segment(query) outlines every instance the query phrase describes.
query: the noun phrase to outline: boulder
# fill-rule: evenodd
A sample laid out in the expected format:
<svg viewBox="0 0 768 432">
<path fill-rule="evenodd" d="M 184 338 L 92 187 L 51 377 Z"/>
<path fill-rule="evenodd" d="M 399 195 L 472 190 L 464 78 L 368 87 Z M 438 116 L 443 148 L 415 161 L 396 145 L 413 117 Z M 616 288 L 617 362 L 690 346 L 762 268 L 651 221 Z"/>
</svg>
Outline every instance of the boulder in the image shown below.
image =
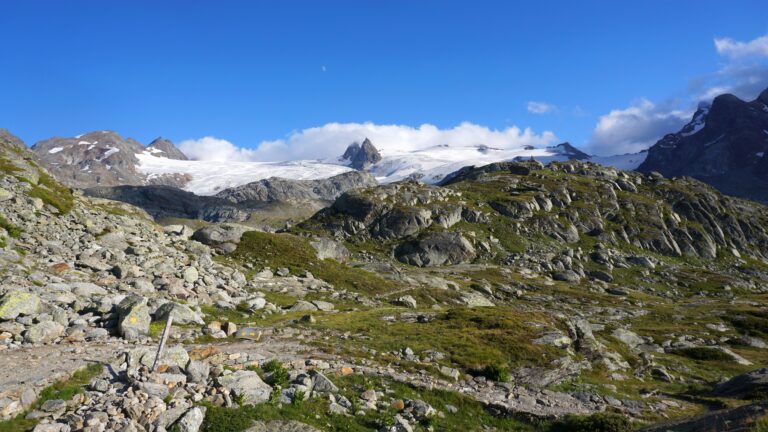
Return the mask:
<svg viewBox="0 0 768 432">
<path fill-rule="evenodd" d="M 295 421 L 273 420 L 269 421 L 257 421 L 248 429 L 244 432 L 320 432 L 320 430 L 306 424 Z"/>
<path fill-rule="evenodd" d="M 204 420 L 206 409 L 205 407 L 194 407 L 185 413 L 176 424 L 174 430 L 181 432 L 198 432 Z"/>
<path fill-rule="evenodd" d="M 118 331 L 121 336 L 129 340 L 136 339 L 141 336 L 145 336 L 149 334 L 149 329 L 151 321 L 150 313 L 146 298 L 132 295 L 127 297 L 120 302 L 117 307 L 118 319 Z"/>
<path fill-rule="evenodd" d="M 255 230 L 253 228 L 242 225 L 229 223 L 224 223 L 220 224 L 213 224 L 199 229 L 192 234 L 192 239 L 209 246 L 220 248 L 224 245 L 231 244 L 235 245 L 239 243 L 244 233 Z"/>
<path fill-rule="evenodd" d="M 768 398 L 768 368 L 762 368 L 744 374 L 738 375 L 719 385 L 712 391 L 712 395 L 718 397 L 725 397 L 741 399 L 763 399 Z"/>
<path fill-rule="evenodd" d="M 271 393 L 272 389 L 268 384 L 264 383 L 257 373 L 252 371 L 241 370 L 230 374 L 221 376 L 218 379 L 219 384 L 232 392 L 237 397 L 241 397 L 244 404 L 258 404 L 268 401 Z"/>
<path fill-rule="evenodd" d="M 348 249 L 340 242 L 322 237 L 314 238 L 309 244 L 315 249 L 318 259 L 333 259 L 340 262 L 348 260 L 350 253 Z"/>
<path fill-rule="evenodd" d="M 471 243 L 459 233 L 436 233 L 427 236 L 419 240 L 407 242 L 402 244 L 395 249 L 395 256 L 400 262 L 421 267 L 459 264 L 469 262 L 475 259 L 477 255 L 475 250 Z"/>
<path fill-rule="evenodd" d="M 24 336 L 24 340 L 29 343 L 47 343 L 52 342 L 64 334 L 65 328 L 60 324 L 54 321 L 45 321 L 31 326 L 26 332 Z"/>
<path fill-rule="evenodd" d="M 37 313 L 40 308 L 41 302 L 39 297 L 31 293 L 16 290 L 6 293 L 0 302 L 0 320 L 12 320 L 16 318 L 20 315 L 31 315 Z"/>
<path fill-rule="evenodd" d="M 156 320 L 167 321 L 168 317 L 172 315 L 174 324 L 205 324 L 201 316 L 187 306 L 173 302 L 169 302 L 162 305 L 155 311 L 154 316 Z"/>
</svg>

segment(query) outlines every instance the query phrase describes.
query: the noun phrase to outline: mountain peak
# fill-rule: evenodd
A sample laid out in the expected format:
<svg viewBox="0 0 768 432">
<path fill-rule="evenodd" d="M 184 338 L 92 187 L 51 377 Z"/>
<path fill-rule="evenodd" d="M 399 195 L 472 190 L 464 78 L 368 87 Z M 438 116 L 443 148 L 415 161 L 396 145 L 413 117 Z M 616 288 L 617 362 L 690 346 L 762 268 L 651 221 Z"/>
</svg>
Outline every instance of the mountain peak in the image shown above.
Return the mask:
<svg viewBox="0 0 768 432">
<path fill-rule="evenodd" d="M 366 137 L 364 140 L 362 145 L 356 142 L 353 143 L 348 146 L 341 159 L 349 162 L 350 166 L 358 170 L 363 170 L 376 163 L 382 159 L 381 155 L 371 141 Z"/>
<path fill-rule="evenodd" d="M 767 88 L 761 92 L 757 99 L 759 101 L 766 105 L 768 105 L 768 88 Z"/>
<path fill-rule="evenodd" d="M 158 137 L 151 142 L 147 147 L 147 149 L 152 155 L 171 159 L 182 160 L 188 160 L 188 158 L 169 140 L 162 137 Z"/>
</svg>

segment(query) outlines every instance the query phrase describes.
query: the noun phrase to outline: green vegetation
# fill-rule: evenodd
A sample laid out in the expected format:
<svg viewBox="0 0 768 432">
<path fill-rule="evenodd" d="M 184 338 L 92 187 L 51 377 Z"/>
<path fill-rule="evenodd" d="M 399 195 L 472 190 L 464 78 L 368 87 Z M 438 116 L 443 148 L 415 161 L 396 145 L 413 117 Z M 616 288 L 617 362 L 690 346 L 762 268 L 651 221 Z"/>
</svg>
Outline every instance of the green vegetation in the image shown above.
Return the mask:
<svg viewBox="0 0 768 432">
<path fill-rule="evenodd" d="M 422 427 L 431 427 L 436 431 L 453 431 L 460 432 L 477 430 L 530 431 L 536 430 L 531 426 L 510 418 L 496 417 L 486 410 L 481 403 L 455 392 L 431 390 L 417 390 L 405 384 L 378 377 L 351 375 L 333 380 L 340 389 L 340 393 L 356 404 L 362 391 L 369 388 L 381 389 L 388 388 L 393 398 L 402 399 L 422 399 L 444 414 L 444 418 L 434 417 L 425 421 Z M 377 430 L 386 425 L 391 425 L 396 411 L 392 409 L 369 411 L 363 416 L 351 416 L 335 415 L 328 412 L 328 402 L 326 398 L 315 398 L 296 404 L 263 404 L 232 409 L 209 406 L 201 432 L 241 432 L 249 428 L 254 420 L 264 421 L 277 420 L 293 420 L 308 424 L 325 431 L 364 431 Z M 457 408 L 457 412 L 453 413 L 447 410 L 447 404 Z"/>
<path fill-rule="evenodd" d="M 33 186 L 29 193 L 30 197 L 35 197 L 40 199 L 45 203 L 54 207 L 60 212 L 64 214 L 69 212 L 72 208 L 74 204 L 74 197 L 70 189 L 63 186 L 49 175 L 41 171 L 38 184 Z"/>
<path fill-rule="evenodd" d="M 84 387 L 103 372 L 103 365 L 99 364 L 91 364 L 77 371 L 67 380 L 58 382 L 42 390 L 37 400 L 32 408 L 37 409 L 45 402 L 49 400 L 60 399 L 65 401 L 69 401 L 76 395 L 83 392 Z M 0 422 L 0 432 L 20 432 L 33 430 L 37 423 L 37 420 L 25 419 L 26 413 L 22 413 L 10 420 Z"/>
<path fill-rule="evenodd" d="M 357 354 L 368 357 L 363 348 L 372 348 L 384 354 L 410 347 L 418 355 L 428 350 L 436 350 L 447 354 L 447 360 L 467 370 L 481 369 L 489 365 L 494 365 L 499 368 L 508 368 L 526 366 L 540 366 L 561 356 L 558 349 L 531 343 L 542 332 L 535 324 L 552 327 L 551 323 L 545 314 L 502 307 L 488 308 L 455 308 L 439 314 L 427 323 L 411 323 L 398 320 L 392 323 L 381 318 L 396 313 L 398 309 L 386 309 L 346 312 L 317 316 L 317 322 L 308 326 L 326 331 L 330 330 L 365 335 L 360 338 L 351 338 L 345 341 L 347 351 L 343 354 Z M 340 350 L 335 340 L 324 347 L 330 351 Z"/>
<path fill-rule="evenodd" d="M 261 366 L 262 371 L 269 375 L 269 379 L 268 383 L 276 386 L 284 387 L 288 384 L 290 379 L 288 370 L 286 369 L 284 365 L 275 359 L 274 359 L 267 362 Z"/>
<path fill-rule="evenodd" d="M 566 416 L 563 420 L 555 422 L 549 430 L 552 432 L 629 432 L 634 430 L 629 420 L 625 417 L 617 414 L 607 413 L 599 413 L 588 416 Z"/>
<path fill-rule="evenodd" d="M 23 231 L 19 228 L 9 222 L 4 216 L 0 214 L 0 228 L 5 229 L 10 237 L 15 238 L 19 237 Z"/>
<path fill-rule="evenodd" d="M 488 365 L 478 371 L 478 375 L 486 378 L 493 381 L 500 382 L 507 382 L 510 380 L 510 376 L 509 372 L 505 369 L 496 365 Z"/>
<path fill-rule="evenodd" d="M 245 233 L 236 251 L 231 254 L 230 258 L 242 263 L 250 263 L 257 269 L 265 266 L 273 269 L 285 267 L 295 274 L 299 274 L 309 270 L 314 276 L 332 284 L 338 289 L 345 289 L 370 295 L 386 293 L 397 289 L 398 285 L 375 274 L 362 269 L 350 267 L 331 259 L 319 260 L 314 250 L 307 239 L 289 234 L 274 234 L 254 231 Z"/>
<path fill-rule="evenodd" d="M 721 350 L 704 347 L 689 347 L 687 348 L 680 348 L 673 351 L 673 353 L 696 360 L 707 361 L 728 361 L 732 360 L 731 356 Z"/>
</svg>

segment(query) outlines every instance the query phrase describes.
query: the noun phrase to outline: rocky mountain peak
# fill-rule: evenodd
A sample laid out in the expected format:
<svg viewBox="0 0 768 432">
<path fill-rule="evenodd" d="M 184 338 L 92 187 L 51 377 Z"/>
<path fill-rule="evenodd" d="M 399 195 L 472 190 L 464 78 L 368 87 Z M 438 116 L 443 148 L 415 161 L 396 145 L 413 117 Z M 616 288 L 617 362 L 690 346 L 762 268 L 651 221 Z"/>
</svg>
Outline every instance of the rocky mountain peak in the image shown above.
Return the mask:
<svg viewBox="0 0 768 432">
<path fill-rule="evenodd" d="M 83 188 L 98 186 L 139 185 L 147 183 L 147 178 L 137 168 L 139 162 L 137 155 L 147 150 L 141 143 L 131 138 L 125 138 L 113 131 L 103 130 L 86 133 L 69 138 L 55 137 L 37 142 L 30 148 L 45 166 L 62 182 L 72 187 Z M 158 152 L 168 152 L 176 148 L 170 143 L 163 143 L 156 140 L 154 150 Z M 168 183 L 165 178 L 155 180 Z"/>
<path fill-rule="evenodd" d="M 560 152 L 560 153 L 569 157 L 569 159 L 576 160 L 586 160 L 590 159 L 590 155 L 578 149 L 568 142 L 564 142 L 553 147 Z"/>
<path fill-rule="evenodd" d="M 170 159 L 183 160 L 188 160 L 185 154 L 174 145 L 171 141 L 161 137 L 158 137 L 147 146 L 147 150 L 154 156 L 161 157 L 165 157 Z"/>
<path fill-rule="evenodd" d="M 341 159 L 349 162 L 351 167 L 359 170 L 363 170 L 380 161 L 382 158 L 380 153 L 369 139 L 366 137 L 361 146 L 356 142 L 349 145 L 346 150 Z"/>
<path fill-rule="evenodd" d="M 697 178 L 714 186 L 726 193 L 761 201 L 768 201 L 768 173 L 768 158 L 764 157 L 768 152 L 768 107 L 764 101 L 768 99 L 768 89 L 750 103 L 730 94 L 724 94 L 715 98 L 710 106 L 700 105 L 689 123 L 676 133 L 666 135 L 649 149 L 648 157 L 638 169 L 642 172 L 657 171 L 668 177 L 685 175 Z"/>
</svg>

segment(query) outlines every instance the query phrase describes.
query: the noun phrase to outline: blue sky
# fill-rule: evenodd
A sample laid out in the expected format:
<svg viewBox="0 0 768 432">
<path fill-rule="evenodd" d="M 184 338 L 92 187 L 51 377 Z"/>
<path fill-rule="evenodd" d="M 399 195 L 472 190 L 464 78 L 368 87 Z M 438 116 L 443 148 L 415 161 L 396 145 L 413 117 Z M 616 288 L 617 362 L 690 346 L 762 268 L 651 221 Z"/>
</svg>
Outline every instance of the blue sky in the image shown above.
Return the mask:
<svg viewBox="0 0 768 432">
<path fill-rule="evenodd" d="M 0 8 L 0 123 L 30 144 L 53 135 L 70 136 L 92 130 L 110 129 L 145 142 L 159 135 L 178 141 L 212 137 L 250 149 L 273 139 L 288 147 L 304 129 L 335 123 L 417 126 L 427 123 L 446 130 L 468 121 L 498 131 L 512 126 L 531 128 L 536 137 L 550 130 L 557 138 L 603 154 L 635 150 L 670 127 L 679 127 L 699 99 L 724 89 L 752 99 L 760 87 L 768 86 L 768 37 L 768 5 L 763 1 L 646 1 L 640 2 L 572 1 L 509 2 L 505 1 L 263 1 L 5 1 Z"/>
</svg>

